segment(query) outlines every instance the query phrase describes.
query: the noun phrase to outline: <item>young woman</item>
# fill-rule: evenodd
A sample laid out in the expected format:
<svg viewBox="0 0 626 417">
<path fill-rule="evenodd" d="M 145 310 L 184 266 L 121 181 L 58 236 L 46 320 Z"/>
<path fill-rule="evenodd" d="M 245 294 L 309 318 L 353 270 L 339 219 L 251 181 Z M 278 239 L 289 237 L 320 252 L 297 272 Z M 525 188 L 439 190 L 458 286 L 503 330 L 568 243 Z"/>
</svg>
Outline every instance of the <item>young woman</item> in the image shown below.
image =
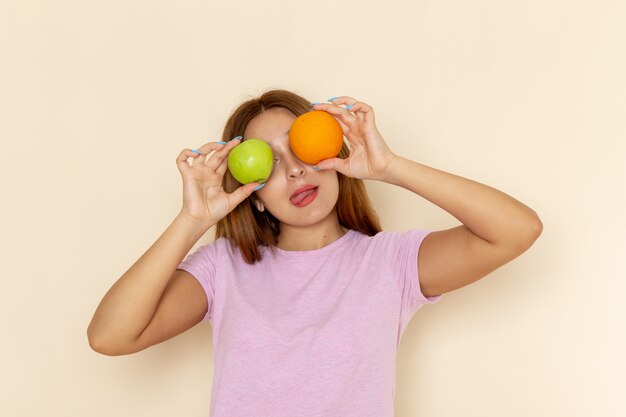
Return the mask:
<svg viewBox="0 0 626 417">
<path fill-rule="evenodd" d="M 205 144 L 197 150 L 183 149 L 176 161 L 183 180 L 183 205 L 179 214 L 161 236 L 111 288 L 98 307 L 87 332 L 93 350 L 110 356 L 136 352 L 171 338 L 205 319 L 212 323 L 215 365 L 211 403 L 211 417 L 262 416 L 393 416 L 396 352 L 402 331 L 420 306 L 437 301 L 440 295 L 472 283 L 526 251 L 540 235 L 543 225 L 533 210 L 496 189 L 395 155 L 378 132 L 371 106 L 346 96 L 329 99 L 329 103 L 311 103 L 290 91 L 274 90 L 241 104 L 227 121 L 222 142 Z M 377 180 L 410 190 L 458 218 L 461 226 L 439 231 L 382 232 L 361 180 Z M 312 166 L 297 159 L 289 148 L 288 131 L 296 117 L 312 109 L 326 111 L 339 121 L 350 150 L 345 145 L 338 157 Z M 275 155 L 275 166 L 267 183 L 238 184 L 227 170 L 226 157 L 233 148 L 250 137 L 268 141 Z M 216 240 L 188 254 L 200 237 L 216 224 Z"/>
</svg>

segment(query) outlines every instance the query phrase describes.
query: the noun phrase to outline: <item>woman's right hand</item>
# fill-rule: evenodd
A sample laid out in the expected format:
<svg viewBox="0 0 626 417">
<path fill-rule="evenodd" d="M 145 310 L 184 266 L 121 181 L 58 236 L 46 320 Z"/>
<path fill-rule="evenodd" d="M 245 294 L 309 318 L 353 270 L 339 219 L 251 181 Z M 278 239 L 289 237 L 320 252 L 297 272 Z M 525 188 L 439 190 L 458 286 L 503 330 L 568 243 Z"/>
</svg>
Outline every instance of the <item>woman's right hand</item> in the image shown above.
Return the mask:
<svg viewBox="0 0 626 417">
<path fill-rule="evenodd" d="M 260 183 L 256 182 L 250 183 L 240 187 L 230 194 L 223 190 L 222 181 L 227 169 L 227 154 L 240 143 L 241 139 L 234 139 L 225 144 L 217 142 L 209 142 L 197 149 L 203 154 L 198 154 L 189 149 L 185 149 L 181 152 L 176 160 L 177 165 L 183 179 L 183 205 L 180 215 L 192 220 L 207 229 L 211 227 L 233 210 L 236 206 L 248 197 Z"/>
</svg>

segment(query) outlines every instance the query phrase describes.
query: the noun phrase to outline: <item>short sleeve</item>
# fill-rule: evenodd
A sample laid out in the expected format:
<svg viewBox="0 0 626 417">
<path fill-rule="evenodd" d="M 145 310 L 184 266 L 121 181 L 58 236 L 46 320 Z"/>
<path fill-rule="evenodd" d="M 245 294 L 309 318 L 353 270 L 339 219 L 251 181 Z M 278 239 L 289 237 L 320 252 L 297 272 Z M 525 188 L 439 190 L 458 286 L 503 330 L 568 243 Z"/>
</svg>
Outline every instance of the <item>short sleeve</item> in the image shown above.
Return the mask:
<svg viewBox="0 0 626 417">
<path fill-rule="evenodd" d="M 200 247 L 186 257 L 179 265 L 177 269 L 183 270 L 189 273 L 197 279 L 203 288 L 207 298 L 208 306 L 207 312 L 203 320 L 210 320 L 212 316 L 213 304 L 215 293 L 215 279 L 214 244 L 208 244 Z"/>
<path fill-rule="evenodd" d="M 419 277 L 418 262 L 419 250 L 423 241 L 430 231 L 418 230 L 413 230 L 405 232 L 382 232 L 384 241 L 384 249 L 391 263 L 390 267 L 398 281 L 398 285 L 401 293 L 401 330 L 405 327 L 408 322 L 418 309 L 425 305 L 437 302 L 441 296 L 427 297 L 422 294 Z"/>
</svg>

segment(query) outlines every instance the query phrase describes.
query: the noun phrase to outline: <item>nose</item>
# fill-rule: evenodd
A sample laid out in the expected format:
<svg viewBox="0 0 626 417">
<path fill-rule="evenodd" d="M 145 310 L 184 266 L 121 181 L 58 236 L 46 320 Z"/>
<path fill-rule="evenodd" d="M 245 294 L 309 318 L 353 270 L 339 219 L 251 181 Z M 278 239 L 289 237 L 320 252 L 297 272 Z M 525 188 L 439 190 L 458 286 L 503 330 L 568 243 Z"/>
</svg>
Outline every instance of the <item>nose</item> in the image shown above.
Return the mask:
<svg viewBox="0 0 626 417">
<path fill-rule="evenodd" d="M 293 155 L 289 155 L 287 158 L 287 174 L 290 179 L 295 179 L 305 174 L 306 170 L 302 162 Z"/>
</svg>

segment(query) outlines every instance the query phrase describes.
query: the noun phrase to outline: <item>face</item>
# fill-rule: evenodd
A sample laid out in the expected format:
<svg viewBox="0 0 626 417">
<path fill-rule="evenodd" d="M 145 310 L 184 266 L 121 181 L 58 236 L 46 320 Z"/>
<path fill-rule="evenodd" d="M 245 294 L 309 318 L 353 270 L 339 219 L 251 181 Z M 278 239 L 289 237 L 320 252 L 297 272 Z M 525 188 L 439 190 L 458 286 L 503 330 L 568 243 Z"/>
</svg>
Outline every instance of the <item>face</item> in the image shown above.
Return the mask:
<svg viewBox="0 0 626 417">
<path fill-rule="evenodd" d="M 253 194 L 255 198 L 261 201 L 267 210 L 284 225 L 297 226 L 309 226 L 334 217 L 336 222 L 335 205 L 337 201 L 339 188 L 337 173 L 333 170 L 326 170 L 316 171 L 309 165 L 297 159 L 290 149 L 288 136 L 290 127 L 297 117 L 288 110 L 283 108 L 272 108 L 260 114 L 250 121 L 244 133 L 244 140 L 254 138 L 261 139 L 269 143 L 274 154 L 274 168 L 265 186 Z"/>
</svg>

